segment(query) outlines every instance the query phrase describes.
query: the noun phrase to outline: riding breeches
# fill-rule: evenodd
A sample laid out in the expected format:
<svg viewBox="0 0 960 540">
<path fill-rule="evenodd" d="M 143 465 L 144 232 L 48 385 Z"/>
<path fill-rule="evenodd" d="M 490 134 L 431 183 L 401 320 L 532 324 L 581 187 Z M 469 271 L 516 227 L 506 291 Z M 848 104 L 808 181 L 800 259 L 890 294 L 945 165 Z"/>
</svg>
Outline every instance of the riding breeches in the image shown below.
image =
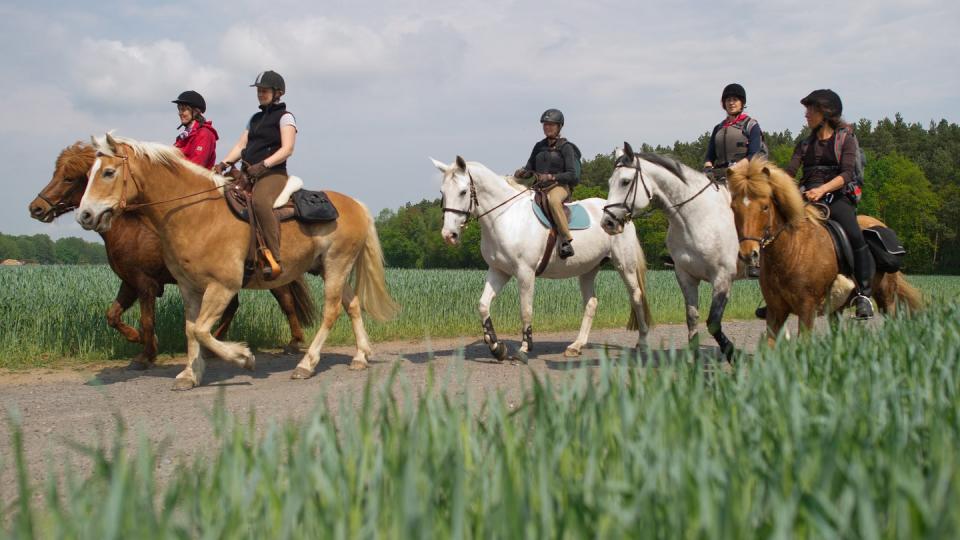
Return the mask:
<svg viewBox="0 0 960 540">
<path fill-rule="evenodd" d="M 829 205 L 830 211 L 830 219 L 836 222 L 842 227 L 848 238 L 852 249 L 855 251 L 864 246 L 865 246 L 865 240 L 861 229 L 857 221 L 856 209 L 848 199 L 839 192 L 835 192 L 834 197 Z"/>
<path fill-rule="evenodd" d="M 276 260 L 280 261 L 280 225 L 273 211 L 273 206 L 276 199 L 285 188 L 288 176 L 284 174 L 271 174 L 258 179 L 255 183 L 253 189 L 253 209 L 258 224 L 263 234 L 264 242 Z"/>
<path fill-rule="evenodd" d="M 557 184 L 549 190 L 546 195 L 547 197 L 552 219 L 556 226 L 557 230 L 559 236 L 567 240 L 572 239 L 569 229 L 568 221 L 564 209 L 564 201 L 570 197 L 571 191 L 568 186 L 561 184 Z"/>
</svg>

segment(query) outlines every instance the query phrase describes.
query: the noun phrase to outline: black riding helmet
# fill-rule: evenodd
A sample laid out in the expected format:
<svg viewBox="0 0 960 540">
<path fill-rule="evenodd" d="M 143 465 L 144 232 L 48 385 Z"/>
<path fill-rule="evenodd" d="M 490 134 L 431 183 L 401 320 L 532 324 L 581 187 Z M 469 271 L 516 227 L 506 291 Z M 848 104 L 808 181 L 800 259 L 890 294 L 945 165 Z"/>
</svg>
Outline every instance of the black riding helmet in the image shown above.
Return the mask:
<svg viewBox="0 0 960 540">
<path fill-rule="evenodd" d="M 285 82 L 282 76 L 276 72 L 271 70 L 267 70 L 258 74 L 254 83 L 249 86 L 253 87 L 264 88 L 269 88 L 274 90 L 278 90 L 285 93 Z"/>
<path fill-rule="evenodd" d="M 731 83 L 724 87 L 721 98 L 721 104 L 725 101 L 727 97 L 733 96 L 739 98 L 744 105 L 746 105 L 746 93 L 744 88 L 742 85 L 735 83 Z"/>
<path fill-rule="evenodd" d="M 559 124 L 562 127 L 564 124 L 564 118 L 563 114 L 560 110 L 556 109 L 548 109 L 541 115 L 540 119 L 540 123 L 550 122 Z"/>
<path fill-rule="evenodd" d="M 198 109 L 201 113 L 205 113 L 206 106 L 205 101 L 201 94 L 192 90 L 182 92 L 175 100 L 171 102 L 180 105 L 186 105 Z"/>
<path fill-rule="evenodd" d="M 826 118 L 839 118 L 842 114 L 842 102 L 839 96 L 833 91 L 829 89 L 819 89 L 813 91 L 800 101 L 803 106 L 817 106 Z"/>
</svg>

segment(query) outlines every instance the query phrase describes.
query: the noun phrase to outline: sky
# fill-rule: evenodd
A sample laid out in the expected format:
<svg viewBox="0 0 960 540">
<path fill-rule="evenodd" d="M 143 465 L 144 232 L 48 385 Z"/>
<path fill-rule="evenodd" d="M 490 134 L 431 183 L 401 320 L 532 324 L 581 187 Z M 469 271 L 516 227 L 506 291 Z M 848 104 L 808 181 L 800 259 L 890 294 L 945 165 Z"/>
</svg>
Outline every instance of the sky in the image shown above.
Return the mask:
<svg viewBox="0 0 960 540">
<path fill-rule="evenodd" d="M 660 144 L 694 140 L 723 118 L 719 95 L 726 83 L 739 82 L 746 87 L 748 111 L 767 131 L 798 130 L 804 125 L 800 99 L 815 88 L 833 88 L 842 98 L 847 119 L 891 117 L 899 111 L 908 122 L 957 121 L 960 104 L 960 38 L 960 1 L 763 2 L 723 1 L 625 2 L 607 0 L 532 2 L 497 0 L 454 2 L 433 0 L 335 1 L 52 2 L 0 3 L 0 72 L 5 73 L 6 120 L 0 123 L 3 195 L 0 199 L 0 233 L 100 238 L 81 229 L 70 213 L 47 225 L 28 218 L 27 205 L 50 179 L 57 154 L 68 144 L 111 130 L 124 137 L 173 144 L 179 123 L 173 99 L 183 90 L 194 89 L 206 97 L 208 117 L 220 134 L 218 157 L 227 154 L 258 105 L 252 83 L 258 72 L 271 68 L 285 76 L 288 109 L 295 113 L 299 130 L 295 152 L 287 167 L 311 188 L 336 190 L 362 200 L 373 212 L 439 196 L 439 174 L 428 158 L 450 163 L 459 155 L 506 174 L 521 166 L 542 134 L 538 119 L 545 108 L 561 108 L 567 119 L 563 134 L 578 145 L 586 158 L 611 151 L 622 142 Z"/>
</svg>

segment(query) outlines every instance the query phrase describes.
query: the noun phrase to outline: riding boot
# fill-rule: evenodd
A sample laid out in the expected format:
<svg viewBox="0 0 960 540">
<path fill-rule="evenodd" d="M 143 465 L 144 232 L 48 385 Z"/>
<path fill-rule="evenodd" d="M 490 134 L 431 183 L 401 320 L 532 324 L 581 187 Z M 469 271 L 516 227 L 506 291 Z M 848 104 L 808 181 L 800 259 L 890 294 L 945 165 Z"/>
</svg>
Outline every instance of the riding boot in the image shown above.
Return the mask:
<svg viewBox="0 0 960 540">
<path fill-rule="evenodd" d="M 767 306 L 761 306 L 755 309 L 755 316 L 759 319 L 766 319 L 767 311 Z"/>
<path fill-rule="evenodd" d="M 856 317 L 859 319 L 868 319 L 873 317 L 874 313 L 872 304 L 869 298 L 872 294 L 871 281 L 873 277 L 874 269 L 874 261 L 867 245 L 864 245 L 853 251 L 854 265 L 854 275 L 858 290 L 854 302 L 856 309 Z"/>
<path fill-rule="evenodd" d="M 665 268 L 674 268 L 675 263 L 671 255 L 669 254 L 661 254 L 660 259 Z"/>
<path fill-rule="evenodd" d="M 561 259 L 566 259 L 574 255 L 574 249 L 571 244 L 572 240 L 564 238 L 561 242 L 559 248 L 559 255 Z"/>
</svg>

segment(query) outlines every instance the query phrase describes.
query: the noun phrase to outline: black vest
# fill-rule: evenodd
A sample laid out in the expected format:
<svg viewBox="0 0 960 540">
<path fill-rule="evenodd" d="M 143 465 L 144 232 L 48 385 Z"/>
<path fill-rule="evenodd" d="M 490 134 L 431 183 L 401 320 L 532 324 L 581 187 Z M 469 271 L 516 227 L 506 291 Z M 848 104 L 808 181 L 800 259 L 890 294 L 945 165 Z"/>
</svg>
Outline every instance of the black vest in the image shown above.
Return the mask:
<svg viewBox="0 0 960 540">
<path fill-rule="evenodd" d="M 722 167 L 731 165 L 746 157 L 749 145 L 749 139 L 746 133 L 751 120 L 749 116 L 742 120 L 724 128 L 722 123 L 714 136 L 714 146 L 716 154 L 715 167 Z"/>
<path fill-rule="evenodd" d="M 251 117 L 250 121 L 246 146 L 242 152 L 242 159 L 251 165 L 261 162 L 274 153 L 281 147 L 280 124 L 281 117 L 287 113 L 285 103 L 279 103 L 261 107 L 262 110 Z M 269 169 L 270 173 L 281 173 L 286 174 L 286 161 L 275 165 Z"/>
</svg>

